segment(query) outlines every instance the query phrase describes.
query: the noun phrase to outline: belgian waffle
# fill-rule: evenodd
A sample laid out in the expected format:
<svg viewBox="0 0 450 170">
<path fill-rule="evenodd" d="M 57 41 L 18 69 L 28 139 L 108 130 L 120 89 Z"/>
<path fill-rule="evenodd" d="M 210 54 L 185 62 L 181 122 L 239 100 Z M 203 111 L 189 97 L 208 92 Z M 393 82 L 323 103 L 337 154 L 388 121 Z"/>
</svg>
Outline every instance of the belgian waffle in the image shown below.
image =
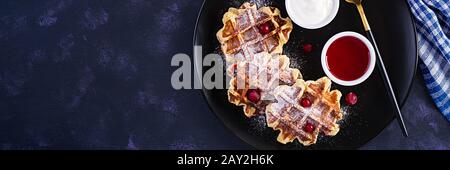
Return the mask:
<svg viewBox="0 0 450 170">
<path fill-rule="evenodd" d="M 280 132 L 277 138 L 279 142 L 284 144 L 292 142 L 296 139 L 302 144 L 306 146 L 316 143 L 319 133 L 322 133 L 327 136 L 335 136 L 339 131 L 339 126 L 336 122 L 342 119 L 343 115 L 341 111 L 340 104 L 339 102 L 342 95 L 340 91 L 336 90 L 330 91 L 331 83 L 330 79 L 325 77 L 315 81 L 311 81 L 297 80 L 295 84 L 291 86 L 284 85 L 277 87 L 274 91 L 274 95 L 278 103 L 269 104 L 266 109 L 266 119 L 268 126 Z M 306 108 L 301 106 L 300 101 L 305 98 L 311 100 L 311 106 Z M 309 126 L 309 131 L 304 127 Z"/>
<path fill-rule="evenodd" d="M 283 55 L 271 55 L 267 53 L 260 53 L 252 60 L 248 62 L 240 62 L 236 68 L 235 75 L 230 82 L 230 87 L 228 91 L 228 98 L 230 102 L 238 106 L 243 106 L 244 113 L 248 118 L 264 112 L 267 104 L 274 101 L 273 91 L 279 84 L 286 84 L 290 85 L 294 84 L 297 79 L 302 78 L 300 71 L 289 67 L 290 63 L 288 57 Z M 257 90 L 262 99 L 257 102 L 253 102 L 247 98 L 247 93 L 252 89 Z"/>
<path fill-rule="evenodd" d="M 290 33 L 293 28 L 292 21 L 288 18 L 281 18 L 279 9 L 272 7 L 263 7 L 258 10 L 255 4 L 246 2 L 239 9 L 235 8 L 230 8 L 224 15 L 222 21 L 224 25 L 217 33 L 217 38 L 221 44 L 221 48 L 227 62 L 233 62 L 249 60 L 257 53 L 266 52 L 272 54 L 281 54 L 283 45 L 288 41 Z M 260 32 L 259 27 L 262 24 L 269 24 L 270 30 L 268 33 L 264 34 Z"/>
</svg>

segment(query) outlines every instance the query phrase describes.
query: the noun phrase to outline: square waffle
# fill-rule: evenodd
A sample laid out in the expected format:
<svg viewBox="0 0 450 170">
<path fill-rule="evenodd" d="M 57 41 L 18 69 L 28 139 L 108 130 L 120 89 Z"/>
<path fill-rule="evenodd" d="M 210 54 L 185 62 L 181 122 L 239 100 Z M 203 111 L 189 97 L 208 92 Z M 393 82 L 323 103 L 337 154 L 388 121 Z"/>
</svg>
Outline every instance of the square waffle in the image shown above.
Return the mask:
<svg viewBox="0 0 450 170">
<path fill-rule="evenodd" d="M 337 90 L 330 91 L 331 83 L 330 79 L 325 77 L 315 81 L 304 82 L 304 80 L 298 80 L 294 85 L 290 86 L 285 85 L 277 87 L 274 91 L 274 93 L 277 103 L 269 104 L 266 109 L 266 119 L 268 126 L 280 132 L 277 138 L 279 142 L 284 144 L 292 142 L 296 139 L 302 144 L 306 146 L 316 143 L 319 133 L 322 133 L 327 136 L 335 136 L 339 131 L 339 126 L 336 122 L 342 119 L 343 115 L 341 111 L 340 104 L 341 92 Z M 310 107 L 304 107 L 300 104 L 302 99 L 308 99 L 311 103 Z"/>
</svg>

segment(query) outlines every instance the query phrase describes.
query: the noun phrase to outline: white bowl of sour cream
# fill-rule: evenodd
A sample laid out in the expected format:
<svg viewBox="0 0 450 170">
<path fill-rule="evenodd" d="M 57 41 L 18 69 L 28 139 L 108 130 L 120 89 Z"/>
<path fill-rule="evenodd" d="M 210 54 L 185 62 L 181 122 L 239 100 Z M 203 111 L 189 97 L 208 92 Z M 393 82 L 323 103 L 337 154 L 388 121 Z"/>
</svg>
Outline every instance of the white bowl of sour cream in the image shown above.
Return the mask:
<svg viewBox="0 0 450 170">
<path fill-rule="evenodd" d="M 289 16 L 293 21 L 295 23 L 301 27 L 308 29 L 316 29 L 321 28 L 329 24 L 336 16 L 338 12 L 339 8 L 339 0 L 286 0 L 286 9 Z"/>
</svg>

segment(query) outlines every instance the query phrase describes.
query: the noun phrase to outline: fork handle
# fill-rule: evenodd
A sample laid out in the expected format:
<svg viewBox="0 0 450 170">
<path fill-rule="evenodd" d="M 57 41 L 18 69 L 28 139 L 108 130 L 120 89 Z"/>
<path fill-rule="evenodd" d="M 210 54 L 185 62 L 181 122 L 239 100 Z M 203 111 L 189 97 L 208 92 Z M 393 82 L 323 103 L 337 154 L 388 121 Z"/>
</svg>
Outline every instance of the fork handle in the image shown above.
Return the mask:
<svg viewBox="0 0 450 170">
<path fill-rule="evenodd" d="M 374 47 L 376 54 L 377 58 L 376 62 L 380 72 L 386 89 L 389 97 L 392 104 L 394 104 L 397 119 L 405 137 L 409 136 L 408 135 L 408 132 L 404 123 L 401 111 L 397 100 L 388 74 L 383 61 L 373 34 L 371 30 L 370 29 L 366 31 L 366 33 L 368 38 L 372 43 Z"/>
</svg>

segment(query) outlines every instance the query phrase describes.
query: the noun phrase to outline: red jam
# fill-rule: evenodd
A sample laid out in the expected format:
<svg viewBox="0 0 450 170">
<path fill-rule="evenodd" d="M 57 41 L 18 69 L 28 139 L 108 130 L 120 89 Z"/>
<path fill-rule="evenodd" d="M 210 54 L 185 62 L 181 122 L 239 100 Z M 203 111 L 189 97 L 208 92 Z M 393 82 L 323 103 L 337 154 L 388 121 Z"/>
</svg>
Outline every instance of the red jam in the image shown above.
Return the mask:
<svg viewBox="0 0 450 170">
<path fill-rule="evenodd" d="M 348 36 L 344 36 L 334 41 L 330 46 L 326 54 L 327 58 L 327 64 L 328 68 L 333 75 L 337 78 L 346 81 L 352 81 L 357 79 L 361 77 L 365 74 L 368 69 L 370 62 L 370 52 L 367 46 L 359 39 L 354 37 Z"/>
</svg>

